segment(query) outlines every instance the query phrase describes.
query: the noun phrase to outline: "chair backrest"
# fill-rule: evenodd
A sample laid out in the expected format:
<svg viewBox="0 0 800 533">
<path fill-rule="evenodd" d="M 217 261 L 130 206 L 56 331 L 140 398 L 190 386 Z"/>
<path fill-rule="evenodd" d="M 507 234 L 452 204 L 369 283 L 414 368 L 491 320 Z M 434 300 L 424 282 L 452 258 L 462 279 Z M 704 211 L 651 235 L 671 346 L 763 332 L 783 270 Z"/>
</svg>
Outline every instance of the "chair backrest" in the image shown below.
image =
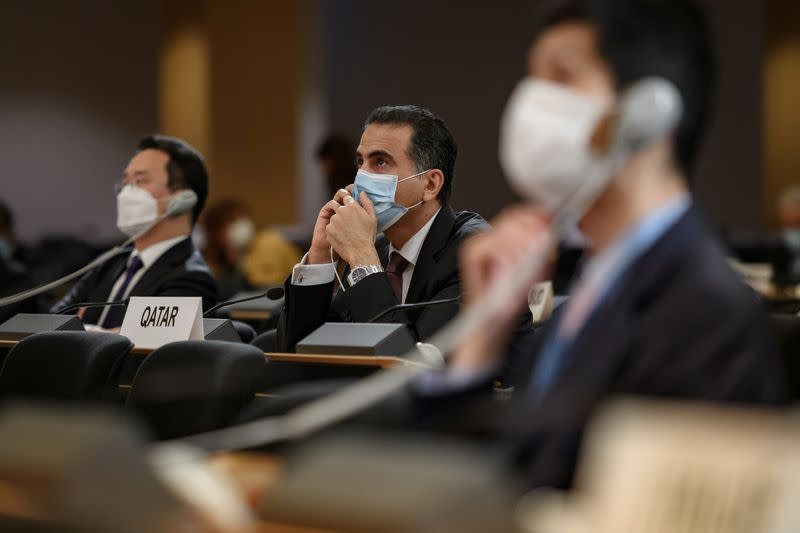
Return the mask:
<svg viewBox="0 0 800 533">
<path fill-rule="evenodd" d="M 254 328 L 249 324 L 245 322 L 234 320 L 232 320 L 233 327 L 237 332 L 244 343 L 248 344 L 252 342 L 256 336 L 256 332 Z"/>
<path fill-rule="evenodd" d="M 233 422 L 243 407 L 252 400 L 266 370 L 266 360 L 263 352 L 254 346 L 241 343 L 218 341 L 185 341 L 167 344 L 153 351 L 140 366 L 134 379 L 126 404 L 139 413 L 158 439 L 175 438 L 220 428 Z"/>
<path fill-rule="evenodd" d="M 784 373 L 792 399 L 796 401 L 800 399 L 800 317 L 793 314 L 780 314 L 774 313 L 769 315 L 773 333 L 781 355 Z"/>
<path fill-rule="evenodd" d="M 0 371 L 0 395 L 29 397 L 65 401 L 100 401 L 112 394 L 116 388 L 115 378 L 124 359 L 133 345 L 127 337 L 116 334 L 68 331 L 35 333 L 23 339 L 9 352 Z"/>
<path fill-rule="evenodd" d="M 250 341 L 250 344 L 254 345 L 266 353 L 273 353 L 278 351 L 277 333 L 277 329 L 271 329 L 259 334 L 255 338 Z"/>
</svg>

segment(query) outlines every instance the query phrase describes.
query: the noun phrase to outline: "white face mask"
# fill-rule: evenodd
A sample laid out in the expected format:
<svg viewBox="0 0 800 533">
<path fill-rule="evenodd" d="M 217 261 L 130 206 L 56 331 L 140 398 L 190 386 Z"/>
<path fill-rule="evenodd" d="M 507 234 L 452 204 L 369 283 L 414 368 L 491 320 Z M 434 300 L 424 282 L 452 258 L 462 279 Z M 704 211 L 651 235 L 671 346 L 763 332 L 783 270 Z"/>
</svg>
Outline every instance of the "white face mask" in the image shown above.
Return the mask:
<svg viewBox="0 0 800 533">
<path fill-rule="evenodd" d="M 128 184 L 117 194 L 117 227 L 124 233 L 129 236 L 134 236 L 151 224 L 158 218 L 158 205 L 156 200 L 148 191 L 134 185 Z"/>
<path fill-rule="evenodd" d="M 243 251 L 248 248 L 255 234 L 255 228 L 253 222 L 247 218 L 239 218 L 228 226 L 226 231 L 227 235 L 227 238 L 231 245 L 239 251 Z"/>
<path fill-rule="evenodd" d="M 548 81 L 526 78 L 519 83 L 509 99 L 501 123 L 499 153 L 502 166 L 512 188 L 520 195 L 534 201 L 550 212 L 561 206 L 567 198 L 575 192 L 587 177 L 590 169 L 598 159 L 592 151 L 590 145 L 591 136 L 607 108 L 602 103 L 571 89 Z"/>
</svg>

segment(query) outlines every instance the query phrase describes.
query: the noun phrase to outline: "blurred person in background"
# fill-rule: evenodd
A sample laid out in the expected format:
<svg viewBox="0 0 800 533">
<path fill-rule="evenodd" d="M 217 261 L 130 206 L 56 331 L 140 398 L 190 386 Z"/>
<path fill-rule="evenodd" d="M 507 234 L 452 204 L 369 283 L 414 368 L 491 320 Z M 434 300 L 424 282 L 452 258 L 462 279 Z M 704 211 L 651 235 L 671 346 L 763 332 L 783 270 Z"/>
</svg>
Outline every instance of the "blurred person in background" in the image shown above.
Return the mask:
<svg viewBox="0 0 800 533">
<path fill-rule="evenodd" d="M 301 256 L 300 250 L 277 231 L 272 229 L 257 230 L 248 208 L 242 201 L 235 199 L 226 199 L 208 208 L 204 220 L 203 233 L 206 242 L 203 253 L 217 280 L 219 286 L 220 300 L 230 299 L 240 292 L 280 285 Z"/>
<path fill-rule="evenodd" d="M 325 178 L 329 197 L 333 197 L 337 190 L 346 188 L 352 181 L 357 170 L 356 161 L 356 146 L 352 139 L 340 134 L 331 134 L 323 140 L 317 148 L 316 155 L 321 173 Z"/>
<path fill-rule="evenodd" d="M 85 275 L 72 288 L 50 311 L 55 313 L 76 303 L 89 302 L 122 301 L 129 296 L 199 296 L 206 310 L 217 302 L 217 287 L 209 268 L 192 242 L 191 232 L 203 208 L 208 192 L 208 176 L 203 158 L 199 152 L 183 140 L 161 135 L 152 135 L 143 138 L 117 185 L 117 226 L 124 233 L 133 236 L 146 229 L 164 213 L 175 192 L 188 189 L 195 193 L 197 201 L 191 210 L 159 221 L 136 240 L 128 253 L 118 255 Z M 99 308 L 90 308 L 79 313 L 85 323 L 99 326 L 104 329 L 115 329 L 120 327 L 126 310 L 120 306 Z"/>
<path fill-rule="evenodd" d="M 28 256 L 27 249 L 19 243 L 15 235 L 13 213 L 5 203 L 0 202 L 0 297 L 9 296 L 33 287 L 35 283 L 32 278 L 27 260 Z M 46 309 L 46 296 L 42 295 L 11 305 L 0 307 L 0 323 L 4 322 L 18 313 L 37 313 Z"/>
<path fill-rule="evenodd" d="M 800 284 L 800 185 L 790 185 L 782 190 L 778 200 L 777 210 L 780 232 L 777 241 L 773 246 L 771 259 L 774 269 L 774 281 L 779 286 Z"/>
<path fill-rule="evenodd" d="M 13 261 L 22 266 L 30 268 L 31 264 L 31 252 L 29 248 L 19 241 L 15 233 L 15 222 L 13 213 L 9 207 L 4 202 L 0 201 L 0 258 L 4 259 L 8 261 Z"/>
<path fill-rule="evenodd" d="M 220 300 L 230 299 L 236 293 L 251 288 L 245 279 L 241 267 L 244 256 L 249 250 L 255 235 L 255 226 L 245 203 L 235 199 L 226 199 L 208 207 L 203 218 L 203 229 L 205 240 L 203 255 L 217 281 Z"/>
<path fill-rule="evenodd" d="M 518 423 L 515 441 L 531 485 L 570 486 L 585 421 L 609 396 L 620 394 L 702 401 L 768 405 L 782 404 L 786 399 L 785 383 L 761 303 L 728 266 L 723 252 L 693 202 L 687 186 L 710 106 L 713 64 L 706 19 L 700 10 L 686 0 L 576 0 L 551 3 L 544 11 L 528 59 L 528 74 L 510 97 L 501 125 L 500 158 L 511 185 L 534 203 L 509 207 L 492 222 L 493 230 L 466 241 L 460 258 L 467 306 L 479 305 L 489 286 L 500 277 L 517 275 L 520 258 L 533 248 L 547 249 L 553 212 L 599 168 L 608 145 L 616 107 L 623 92 L 645 78 L 656 76 L 672 82 L 684 102 L 682 116 L 673 133 L 632 153 L 606 183 L 595 200 L 572 213 L 588 242 L 588 254 L 566 302 L 527 347 L 527 360 L 510 375 L 515 402 L 505 404 Z M 506 354 L 515 311 L 526 304 L 523 293 L 472 335 L 454 352 L 447 373 L 427 375 L 418 385 L 417 416 L 436 427 L 453 426 L 457 411 L 490 385 L 487 379 Z M 485 412 L 480 418 L 465 416 L 463 420 L 497 420 Z"/>
</svg>

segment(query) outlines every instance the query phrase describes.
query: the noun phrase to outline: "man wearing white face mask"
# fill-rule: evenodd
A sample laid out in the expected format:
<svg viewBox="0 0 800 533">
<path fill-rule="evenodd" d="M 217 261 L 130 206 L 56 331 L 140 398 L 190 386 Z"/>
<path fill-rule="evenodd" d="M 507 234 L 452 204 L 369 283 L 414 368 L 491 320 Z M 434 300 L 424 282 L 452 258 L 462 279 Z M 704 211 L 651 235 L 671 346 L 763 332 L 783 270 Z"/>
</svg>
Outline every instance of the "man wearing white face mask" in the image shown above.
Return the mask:
<svg viewBox="0 0 800 533">
<path fill-rule="evenodd" d="M 117 188 L 117 226 L 124 233 L 132 237 L 152 225 L 148 231 L 136 239 L 130 253 L 118 255 L 89 273 L 76 283 L 67 295 L 52 308 L 53 313 L 79 302 L 121 301 L 130 296 L 201 296 L 204 308 L 212 307 L 218 298 L 216 284 L 206 264 L 192 243 L 190 233 L 203 207 L 208 191 L 208 176 L 202 156 L 193 148 L 179 139 L 154 134 L 141 140 L 136 154 L 129 163 Z M 98 325 L 106 330 L 120 327 L 125 309 L 121 307 L 89 308 L 80 314 L 84 323 Z M 182 189 L 191 189 L 198 199 L 191 211 L 166 218 L 153 224 L 165 211 L 173 194 Z"/>
<path fill-rule="evenodd" d="M 279 323 L 279 344 L 282 350 L 292 350 L 296 342 L 327 321 L 365 322 L 394 305 L 455 297 L 461 293 L 457 264 L 457 253 L 460 242 L 467 236 L 486 229 L 487 223 L 475 213 L 453 211 L 449 204 L 457 151 L 455 142 L 443 122 L 429 111 L 415 106 L 379 107 L 367 118 L 356 156 L 358 170 L 352 188 L 340 191 L 322 208 L 315 226 L 311 247 L 286 284 L 285 308 Z M 407 324 L 419 340 L 427 338 L 455 315 L 458 308 L 453 304 L 407 313 L 390 313 L 381 321 Z M 336 266 L 345 267 L 337 280 Z M 335 286 L 338 290 L 331 301 Z"/>
<path fill-rule="evenodd" d="M 516 390 L 507 411 L 517 422 L 511 431 L 522 446 L 531 485 L 570 485 L 583 426 L 593 410 L 611 395 L 620 394 L 768 405 L 784 402 L 785 392 L 779 365 L 760 302 L 729 268 L 724 254 L 694 207 L 687 183 L 707 113 L 711 84 L 712 58 L 704 16 L 685 0 L 580 0 L 564 2 L 545 14 L 529 55 L 529 75 L 512 94 L 501 124 L 500 157 L 508 179 L 520 194 L 534 203 L 509 208 L 493 222 L 494 231 L 465 242 L 462 258 L 463 279 L 469 306 L 485 297 L 488 287 L 502 276 L 537 276 L 535 272 L 519 272 L 519 263 L 532 250 L 550 245 L 554 217 L 569 227 L 575 220 L 589 241 L 589 256 L 571 290 L 570 297 L 506 377 Z M 515 310 L 526 304 L 522 290 L 517 302 L 494 316 L 455 351 L 448 373 L 426 376 L 417 386 L 418 413 L 424 413 L 434 425 L 437 417 L 458 418 L 454 410 L 486 388 L 486 377 L 505 356 Z M 670 81 L 680 95 L 674 102 L 650 84 L 652 108 L 622 107 L 626 93 L 653 75 Z M 625 135 L 615 133 L 615 124 L 626 124 Z M 666 106 L 676 102 L 670 124 Z"/>
</svg>

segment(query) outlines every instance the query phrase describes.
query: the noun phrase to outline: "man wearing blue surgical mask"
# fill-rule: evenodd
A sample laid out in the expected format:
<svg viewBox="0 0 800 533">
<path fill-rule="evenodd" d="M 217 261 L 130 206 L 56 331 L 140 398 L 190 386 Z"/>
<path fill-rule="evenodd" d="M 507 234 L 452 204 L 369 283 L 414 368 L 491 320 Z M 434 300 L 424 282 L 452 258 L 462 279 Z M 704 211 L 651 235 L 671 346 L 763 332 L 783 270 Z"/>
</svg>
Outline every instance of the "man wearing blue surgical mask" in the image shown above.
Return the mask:
<svg viewBox="0 0 800 533">
<path fill-rule="evenodd" d="M 377 107 L 367 118 L 355 157 L 358 169 L 352 186 L 339 191 L 321 210 L 315 226 L 311 247 L 286 284 L 286 305 L 279 324 L 279 344 L 283 350 L 292 350 L 296 342 L 327 321 L 365 322 L 394 305 L 455 297 L 461 292 L 457 264 L 457 253 L 460 242 L 467 236 L 485 230 L 488 226 L 479 215 L 468 212 L 454 212 L 449 204 L 457 152 L 456 143 L 442 120 L 427 110 L 416 106 Z M 382 321 L 407 324 L 419 340 L 427 338 L 455 315 L 459 307 L 454 303 L 407 313 L 389 313 Z"/>
</svg>

